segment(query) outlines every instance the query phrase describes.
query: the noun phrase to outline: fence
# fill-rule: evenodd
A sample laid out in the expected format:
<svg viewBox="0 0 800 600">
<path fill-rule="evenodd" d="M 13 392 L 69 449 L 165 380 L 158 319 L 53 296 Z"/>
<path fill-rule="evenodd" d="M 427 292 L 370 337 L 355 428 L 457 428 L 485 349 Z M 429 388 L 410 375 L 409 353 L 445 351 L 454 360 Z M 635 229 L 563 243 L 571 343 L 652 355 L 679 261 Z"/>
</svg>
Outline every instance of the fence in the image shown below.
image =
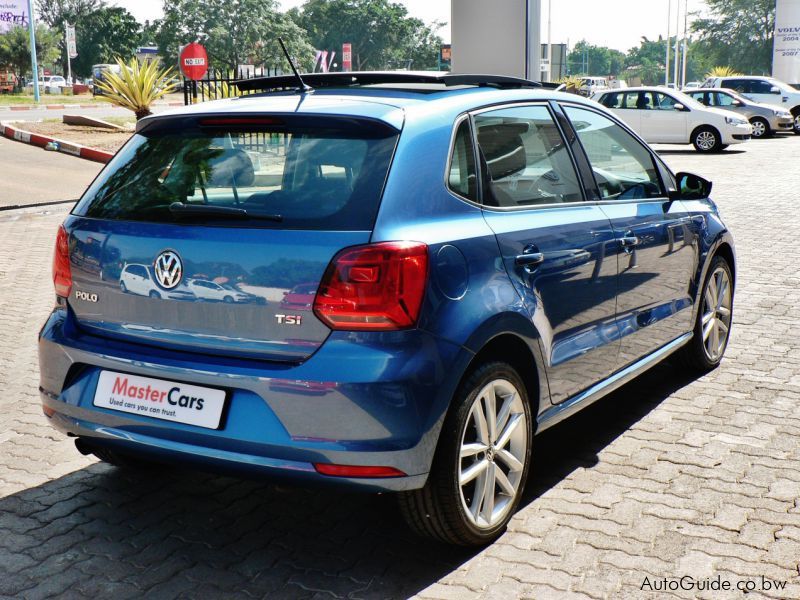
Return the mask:
<svg viewBox="0 0 800 600">
<path fill-rule="evenodd" d="M 262 68 L 258 69 L 254 68 L 247 71 L 242 71 L 238 73 L 231 71 L 218 71 L 209 69 L 205 78 L 196 81 L 183 79 L 183 92 L 185 105 L 195 104 L 201 102 L 256 93 L 258 91 L 239 91 L 234 82 L 240 80 L 281 74 L 281 70 Z"/>
</svg>

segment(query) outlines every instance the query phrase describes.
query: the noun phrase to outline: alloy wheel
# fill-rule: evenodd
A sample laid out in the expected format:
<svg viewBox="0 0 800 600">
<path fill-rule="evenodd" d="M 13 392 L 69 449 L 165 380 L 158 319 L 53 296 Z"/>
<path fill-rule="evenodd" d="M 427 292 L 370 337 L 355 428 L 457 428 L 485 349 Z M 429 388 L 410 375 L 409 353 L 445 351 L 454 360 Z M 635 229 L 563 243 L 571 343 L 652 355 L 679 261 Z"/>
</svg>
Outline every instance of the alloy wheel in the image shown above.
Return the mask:
<svg viewBox="0 0 800 600">
<path fill-rule="evenodd" d="M 726 349 L 730 331 L 732 312 L 732 286 L 728 272 L 723 267 L 718 267 L 709 278 L 704 297 L 702 323 L 703 344 L 708 359 L 713 362 L 718 361 Z"/>
<path fill-rule="evenodd" d="M 713 132 L 709 131 L 702 131 L 697 135 L 696 140 L 697 144 L 702 150 L 709 151 L 713 149 L 717 145 L 717 141 L 716 137 Z"/>
<path fill-rule="evenodd" d="M 518 494 L 523 476 L 528 444 L 528 430 L 522 398 L 514 385 L 506 379 L 495 379 L 483 387 L 475 398 L 462 434 L 459 462 L 459 485 L 462 506 L 469 521 L 478 529 L 489 529 L 502 521 L 511 509 Z"/>
</svg>

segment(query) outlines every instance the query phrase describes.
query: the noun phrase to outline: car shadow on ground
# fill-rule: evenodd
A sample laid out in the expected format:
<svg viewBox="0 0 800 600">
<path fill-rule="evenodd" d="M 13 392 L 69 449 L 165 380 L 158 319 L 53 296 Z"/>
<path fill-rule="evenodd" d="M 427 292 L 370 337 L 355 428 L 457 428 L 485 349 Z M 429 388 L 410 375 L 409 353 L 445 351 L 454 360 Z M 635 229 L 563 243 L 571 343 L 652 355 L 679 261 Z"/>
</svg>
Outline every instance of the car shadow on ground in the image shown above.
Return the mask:
<svg viewBox="0 0 800 600">
<path fill-rule="evenodd" d="M 659 149 L 656 154 L 663 155 L 694 155 L 699 158 L 705 156 L 718 156 L 719 154 L 730 155 L 734 155 L 746 153 L 746 149 L 726 149 L 720 152 L 712 153 L 706 153 L 698 152 L 693 149 L 667 149 L 669 150 Z"/>
<path fill-rule="evenodd" d="M 0 500 L 0 597 L 69 593 L 97 597 L 220 597 L 312 598 L 317 597 L 408 597 L 449 574 L 478 551 L 449 547 L 418 539 L 405 526 L 391 496 L 343 493 L 325 489 L 303 489 L 174 469 L 150 471 L 118 469 L 100 463 Z M 597 453 L 661 403 L 670 393 L 692 381 L 668 365 L 662 365 L 566 422 L 536 438 L 532 478 L 522 502 L 525 506 L 580 467 L 588 468 L 597 463 Z"/>
</svg>

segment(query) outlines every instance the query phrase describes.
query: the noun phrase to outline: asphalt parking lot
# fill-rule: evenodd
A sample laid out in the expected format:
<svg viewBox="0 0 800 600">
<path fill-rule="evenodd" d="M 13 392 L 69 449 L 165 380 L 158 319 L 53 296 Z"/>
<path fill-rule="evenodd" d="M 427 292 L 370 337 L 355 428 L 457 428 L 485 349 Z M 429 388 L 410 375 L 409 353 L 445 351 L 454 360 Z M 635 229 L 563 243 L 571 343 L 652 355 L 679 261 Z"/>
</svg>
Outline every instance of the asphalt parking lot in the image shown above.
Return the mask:
<svg viewBox="0 0 800 600">
<path fill-rule="evenodd" d="M 67 208 L 0 212 L 0 390 L 0 597 L 187 598 L 453 598 L 661 598 L 668 594 L 690 598 L 742 598 L 737 586 L 749 588 L 749 597 L 800 598 L 800 253 L 797 218 L 800 201 L 800 135 L 752 142 L 718 155 L 701 155 L 681 147 L 658 147 L 673 169 L 693 171 L 715 181 L 714 197 L 736 238 L 739 264 L 733 337 L 722 368 L 695 381 L 670 364 L 664 364 L 567 422 L 536 438 L 532 476 L 521 508 L 500 541 L 479 552 L 448 548 L 416 539 L 406 529 L 390 497 L 353 495 L 323 490 L 307 490 L 177 470 L 156 472 L 122 471 L 79 455 L 71 442 L 49 428 L 39 406 L 35 336 L 53 301 L 50 270 L 53 236 Z M 734 589 L 657 591 L 682 577 L 728 584 Z"/>
</svg>

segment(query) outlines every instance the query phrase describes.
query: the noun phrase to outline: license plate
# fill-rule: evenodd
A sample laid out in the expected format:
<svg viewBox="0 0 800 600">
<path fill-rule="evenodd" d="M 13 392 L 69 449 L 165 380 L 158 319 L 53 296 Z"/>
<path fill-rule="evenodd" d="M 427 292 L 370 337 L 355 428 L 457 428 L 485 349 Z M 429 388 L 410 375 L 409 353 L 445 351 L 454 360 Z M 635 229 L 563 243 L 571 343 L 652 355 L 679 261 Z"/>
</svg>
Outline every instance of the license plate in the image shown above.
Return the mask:
<svg viewBox="0 0 800 600">
<path fill-rule="evenodd" d="M 218 430 L 227 394 L 222 390 L 151 378 L 108 371 L 101 371 L 93 402 L 94 406 L 165 420 Z"/>
</svg>

